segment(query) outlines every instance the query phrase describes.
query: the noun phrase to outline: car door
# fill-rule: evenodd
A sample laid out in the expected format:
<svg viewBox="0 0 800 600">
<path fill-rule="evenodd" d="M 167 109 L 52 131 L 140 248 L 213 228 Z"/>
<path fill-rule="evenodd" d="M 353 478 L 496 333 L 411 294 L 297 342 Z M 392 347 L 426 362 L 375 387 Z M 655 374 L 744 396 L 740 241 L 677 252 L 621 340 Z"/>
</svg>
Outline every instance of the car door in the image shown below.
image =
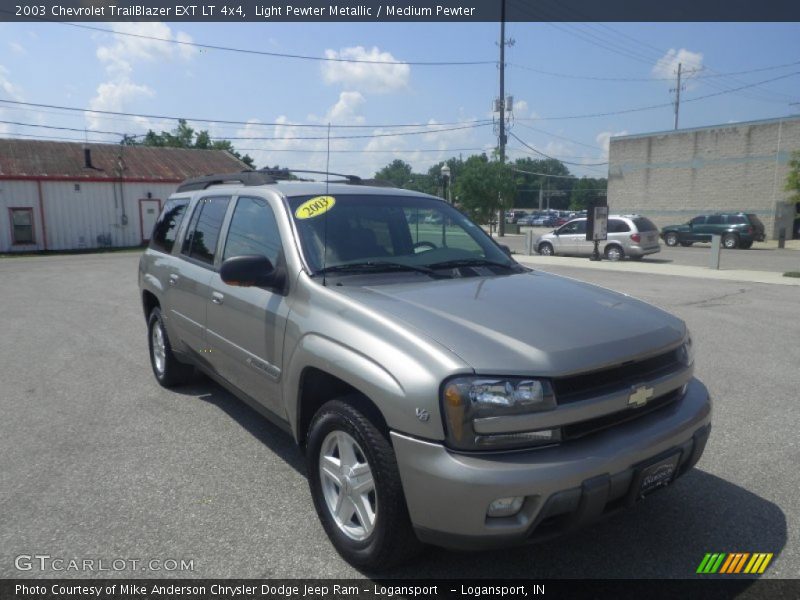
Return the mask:
<svg viewBox="0 0 800 600">
<path fill-rule="evenodd" d="M 230 196 L 209 196 L 201 199 L 197 202 L 185 233 L 179 254 L 179 260 L 173 260 L 173 266 L 168 275 L 169 315 L 173 322 L 173 329 L 184 346 L 201 356 L 207 352 L 205 337 L 206 306 L 209 295 L 209 284 L 213 271 L 220 231 L 230 200 Z"/>
<path fill-rule="evenodd" d="M 216 270 L 210 277 L 206 333 L 209 347 L 209 361 L 219 374 L 262 405 L 284 418 L 279 387 L 282 365 L 283 340 L 289 309 L 288 300 L 284 291 L 254 287 L 239 287 L 225 284 Z M 231 257 L 246 255 L 264 255 L 277 268 L 284 268 L 284 250 L 275 215 L 277 207 L 260 197 L 241 196 L 236 199 L 223 244 L 219 264 Z"/>
<path fill-rule="evenodd" d="M 587 223 L 586 219 L 579 219 L 566 224 L 572 226 L 570 230 L 566 235 L 562 236 L 563 240 L 564 253 L 573 255 L 590 254 L 593 249 L 593 242 L 586 241 L 586 237 Z"/>
<path fill-rule="evenodd" d="M 724 215 L 708 215 L 702 230 L 702 236 L 701 241 L 711 241 L 711 235 L 722 235 L 725 233 L 726 225 Z"/>
<path fill-rule="evenodd" d="M 687 241 L 697 242 L 698 241 L 705 241 L 704 237 L 706 234 L 705 228 L 706 216 L 699 216 L 689 220 L 689 229 L 686 235 Z"/>
</svg>

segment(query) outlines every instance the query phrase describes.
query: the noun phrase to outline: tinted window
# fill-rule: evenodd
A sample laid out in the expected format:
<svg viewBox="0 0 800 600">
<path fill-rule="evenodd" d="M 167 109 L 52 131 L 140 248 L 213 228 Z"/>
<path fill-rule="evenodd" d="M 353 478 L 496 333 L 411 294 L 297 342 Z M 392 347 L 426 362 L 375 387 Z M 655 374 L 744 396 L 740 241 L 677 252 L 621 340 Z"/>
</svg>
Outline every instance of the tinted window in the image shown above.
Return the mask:
<svg viewBox="0 0 800 600">
<path fill-rule="evenodd" d="M 742 215 L 727 215 L 727 224 L 747 224 L 746 218 Z"/>
<path fill-rule="evenodd" d="M 708 224 L 723 224 L 724 220 L 723 215 L 709 215 L 706 222 Z"/>
<path fill-rule="evenodd" d="M 175 199 L 173 200 L 168 200 L 154 228 L 150 243 L 150 248 L 156 249 L 167 253 L 171 253 L 174 245 L 176 233 L 184 215 L 188 203 L 188 199 Z"/>
<path fill-rule="evenodd" d="M 691 225 L 701 225 L 705 223 L 705 218 L 704 216 L 700 216 L 692 219 L 690 222 Z"/>
<path fill-rule="evenodd" d="M 657 227 L 653 222 L 646 218 L 642 217 L 639 217 L 632 220 L 636 228 L 640 232 L 657 231 Z"/>
<path fill-rule="evenodd" d="M 272 210 L 265 200 L 258 198 L 243 197 L 238 199 L 233 215 L 226 242 L 223 256 L 223 260 L 234 256 L 251 255 L 262 255 L 268 258 L 272 264 L 276 266 L 281 249 L 281 242 L 277 224 Z"/>
<path fill-rule="evenodd" d="M 622 233 L 630 231 L 630 227 L 626 222 L 619 219 L 610 219 L 608 222 L 607 233 Z"/>
<path fill-rule="evenodd" d="M 190 223 L 189 230 L 182 247 L 182 252 L 193 258 L 213 265 L 216 252 L 216 248 L 222 224 L 229 201 L 228 197 L 204 198 L 197 206 Z"/>
</svg>

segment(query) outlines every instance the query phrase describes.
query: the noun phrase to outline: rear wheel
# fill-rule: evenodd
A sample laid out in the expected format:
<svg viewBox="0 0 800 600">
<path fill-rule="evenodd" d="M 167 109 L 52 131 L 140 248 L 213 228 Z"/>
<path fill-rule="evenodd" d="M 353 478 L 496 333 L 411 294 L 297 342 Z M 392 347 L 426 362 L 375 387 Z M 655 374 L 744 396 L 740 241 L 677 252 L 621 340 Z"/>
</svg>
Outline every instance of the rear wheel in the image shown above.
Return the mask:
<svg viewBox="0 0 800 600">
<path fill-rule="evenodd" d="M 678 244 L 678 238 L 677 234 L 673 232 L 668 232 L 670 233 L 665 234 L 664 239 L 666 245 L 673 247 Z"/>
<path fill-rule="evenodd" d="M 727 249 L 736 249 L 739 245 L 739 239 L 737 235 L 732 233 L 728 233 L 723 236 L 722 241 L 722 246 Z"/>
<path fill-rule="evenodd" d="M 344 398 L 327 402 L 319 409 L 310 426 L 307 448 L 308 474 L 310 487 L 316 511 L 329 538 L 342 557 L 355 566 L 372 569 L 385 569 L 409 559 L 419 552 L 423 546 L 415 536 L 409 518 L 393 448 L 386 435 L 369 419 Z"/>
<path fill-rule="evenodd" d="M 553 247 L 550 243 L 546 242 L 539 245 L 539 254 L 546 256 L 550 256 L 554 255 L 554 251 Z"/>
<path fill-rule="evenodd" d="M 148 322 L 148 342 L 151 366 L 154 374 L 159 384 L 165 387 L 171 387 L 185 383 L 192 377 L 194 370 L 192 366 L 180 362 L 173 353 L 159 307 L 155 307 L 151 312 Z"/>
<path fill-rule="evenodd" d="M 624 250 L 619 246 L 615 244 L 611 245 L 607 245 L 605 249 L 605 256 L 608 260 L 613 261 L 618 261 L 624 258 Z"/>
</svg>

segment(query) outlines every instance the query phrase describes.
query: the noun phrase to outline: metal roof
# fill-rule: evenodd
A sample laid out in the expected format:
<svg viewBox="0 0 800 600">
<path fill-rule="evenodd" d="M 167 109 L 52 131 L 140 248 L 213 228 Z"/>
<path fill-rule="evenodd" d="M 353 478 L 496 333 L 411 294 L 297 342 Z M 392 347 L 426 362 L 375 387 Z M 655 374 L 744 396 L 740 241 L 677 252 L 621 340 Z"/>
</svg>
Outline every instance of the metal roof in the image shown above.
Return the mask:
<svg viewBox="0 0 800 600">
<path fill-rule="evenodd" d="M 119 180 L 121 174 L 123 179 L 145 182 L 177 183 L 187 178 L 217 172 L 230 172 L 249 168 L 245 164 L 226 151 L 105 144 L 25 140 L 15 139 L 0 139 L 0 179 L 13 179 L 18 178 L 64 180 Z M 85 152 L 88 148 L 92 167 L 85 167 Z"/>
</svg>

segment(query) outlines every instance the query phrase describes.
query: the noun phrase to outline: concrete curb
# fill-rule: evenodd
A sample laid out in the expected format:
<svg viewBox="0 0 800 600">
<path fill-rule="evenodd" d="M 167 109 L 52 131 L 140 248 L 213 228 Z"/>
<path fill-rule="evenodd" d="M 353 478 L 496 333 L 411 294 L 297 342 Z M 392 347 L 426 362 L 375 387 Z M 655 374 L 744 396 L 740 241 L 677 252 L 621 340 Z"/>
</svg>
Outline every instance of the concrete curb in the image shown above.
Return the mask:
<svg viewBox="0 0 800 600">
<path fill-rule="evenodd" d="M 529 255 L 514 254 L 514 258 L 522 264 L 535 267 L 540 267 L 544 270 L 548 267 L 567 267 L 598 270 L 666 275 L 712 280 L 734 281 L 796 286 L 800 286 L 800 278 L 784 277 L 781 273 L 747 270 L 715 270 L 704 267 L 676 265 L 672 265 L 630 261 L 629 260 L 617 262 L 603 261 L 594 262 L 584 258 Z"/>
</svg>

